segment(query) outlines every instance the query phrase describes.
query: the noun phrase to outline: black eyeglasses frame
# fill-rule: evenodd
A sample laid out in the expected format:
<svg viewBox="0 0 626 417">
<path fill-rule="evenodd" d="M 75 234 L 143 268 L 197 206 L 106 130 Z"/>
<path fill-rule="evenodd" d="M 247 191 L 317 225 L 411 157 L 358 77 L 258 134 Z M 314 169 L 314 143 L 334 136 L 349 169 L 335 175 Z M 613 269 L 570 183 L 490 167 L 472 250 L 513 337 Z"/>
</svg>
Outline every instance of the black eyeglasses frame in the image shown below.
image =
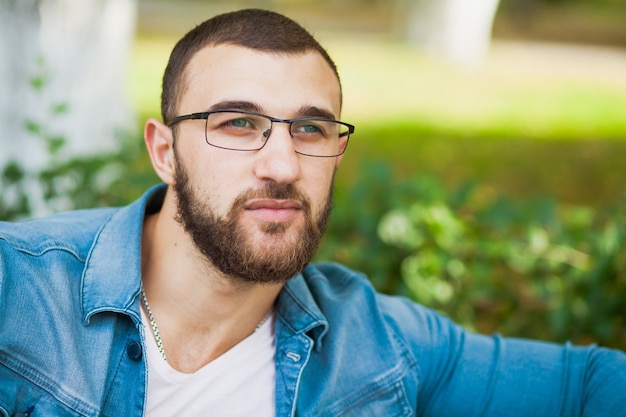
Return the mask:
<svg viewBox="0 0 626 417">
<path fill-rule="evenodd" d="M 186 120 L 206 120 L 208 124 L 208 118 L 211 114 L 218 113 L 235 113 L 251 115 L 266 118 L 272 123 L 268 132 L 262 134 L 267 138 L 270 134 L 274 123 L 288 123 L 291 136 L 291 125 L 296 122 L 307 121 L 322 121 L 338 123 L 346 127 L 349 130 L 338 137 L 349 136 L 340 154 L 327 156 L 313 155 L 295 151 L 298 154 L 311 157 L 328 158 L 340 156 L 344 153 L 347 148 L 350 135 L 354 133 L 355 129 L 354 125 L 341 121 L 319 117 L 307 117 L 288 119 L 282 119 L 255 112 L 231 109 L 221 109 L 209 111 L 193 113 L 174 117 L 166 126 L 171 127 L 180 122 Z M 207 130 L 205 127 L 205 142 L 211 146 L 222 149 L 229 150 L 246 152 L 251 151 L 257 151 L 263 148 L 267 142 L 267 139 L 260 148 L 252 149 L 236 149 L 219 146 L 209 142 L 207 135 Z"/>
</svg>

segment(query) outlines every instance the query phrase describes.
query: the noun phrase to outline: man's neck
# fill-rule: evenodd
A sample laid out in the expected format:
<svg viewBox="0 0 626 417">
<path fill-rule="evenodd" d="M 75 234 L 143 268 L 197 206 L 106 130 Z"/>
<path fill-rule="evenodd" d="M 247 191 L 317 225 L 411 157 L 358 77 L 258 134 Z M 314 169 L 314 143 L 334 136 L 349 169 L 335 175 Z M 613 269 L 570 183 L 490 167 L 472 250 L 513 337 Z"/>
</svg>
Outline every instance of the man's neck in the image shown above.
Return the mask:
<svg viewBox="0 0 626 417">
<path fill-rule="evenodd" d="M 158 328 L 168 362 L 173 368 L 186 373 L 194 372 L 224 353 L 254 332 L 255 328 L 270 312 L 283 285 L 263 285 L 242 283 L 227 277 L 210 267 L 191 242 L 180 225 L 169 216 L 165 205 L 161 212 L 147 217 L 144 223 L 142 250 L 142 275 L 144 290 Z"/>
</svg>

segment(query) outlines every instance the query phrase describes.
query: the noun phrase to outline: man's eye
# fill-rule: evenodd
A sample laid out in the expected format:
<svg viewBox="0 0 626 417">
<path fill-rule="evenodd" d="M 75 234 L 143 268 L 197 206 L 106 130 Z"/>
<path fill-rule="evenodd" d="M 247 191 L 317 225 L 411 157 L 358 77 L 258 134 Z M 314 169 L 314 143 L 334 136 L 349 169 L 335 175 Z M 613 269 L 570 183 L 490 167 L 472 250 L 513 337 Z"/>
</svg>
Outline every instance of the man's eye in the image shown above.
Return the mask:
<svg viewBox="0 0 626 417">
<path fill-rule="evenodd" d="M 294 134 L 313 135 L 325 135 L 325 130 L 320 125 L 313 123 L 305 123 L 294 126 Z"/>
<path fill-rule="evenodd" d="M 253 127 L 252 123 L 248 119 L 242 118 L 236 118 L 238 119 L 233 119 L 228 121 L 223 124 L 226 127 L 245 128 L 249 128 Z"/>
<path fill-rule="evenodd" d="M 301 127 L 301 131 L 305 133 L 319 133 L 321 129 L 320 128 L 319 126 L 308 124 L 310 125 L 304 125 Z"/>
</svg>

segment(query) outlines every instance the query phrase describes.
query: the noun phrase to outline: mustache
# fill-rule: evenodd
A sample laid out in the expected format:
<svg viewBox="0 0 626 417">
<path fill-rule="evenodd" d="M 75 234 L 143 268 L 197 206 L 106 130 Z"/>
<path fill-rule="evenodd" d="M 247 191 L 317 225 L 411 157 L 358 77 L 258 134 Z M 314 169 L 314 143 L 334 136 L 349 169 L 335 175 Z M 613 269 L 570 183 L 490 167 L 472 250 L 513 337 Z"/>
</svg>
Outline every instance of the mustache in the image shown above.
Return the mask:
<svg viewBox="0 0 626 417">
<path fill-rule="evenodd" d="M 292 184 L 280 184 L 272 181 L 264 184 L 263 188 L 249 189 L 238 196 L 233 203 L 231 208 L 233 212 L 243 209 L 247 201 L 254 199 L 294 200 L 299 202 L 305 212 L 310 212 L 311 205 L 309 199 Z"/>
</svg>

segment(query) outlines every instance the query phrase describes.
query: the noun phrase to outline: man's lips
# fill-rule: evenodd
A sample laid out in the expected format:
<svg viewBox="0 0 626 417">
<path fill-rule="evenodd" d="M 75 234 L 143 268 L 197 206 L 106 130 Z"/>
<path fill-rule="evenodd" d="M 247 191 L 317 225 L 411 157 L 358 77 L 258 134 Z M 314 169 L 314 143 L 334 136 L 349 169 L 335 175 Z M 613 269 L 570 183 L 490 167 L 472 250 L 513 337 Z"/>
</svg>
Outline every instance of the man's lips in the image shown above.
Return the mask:
<svg viewBox="0 0 626 417">
<path fill-rule="evenodd" d="M 255 199 L 248 202 L 244 207 L 246 211 L 255 217 L 268 222 L 274 222 L 278 223 L 292 221 L 303 208 L 303 204 L 296 200 L 257 199 Z"/>
</svg>

